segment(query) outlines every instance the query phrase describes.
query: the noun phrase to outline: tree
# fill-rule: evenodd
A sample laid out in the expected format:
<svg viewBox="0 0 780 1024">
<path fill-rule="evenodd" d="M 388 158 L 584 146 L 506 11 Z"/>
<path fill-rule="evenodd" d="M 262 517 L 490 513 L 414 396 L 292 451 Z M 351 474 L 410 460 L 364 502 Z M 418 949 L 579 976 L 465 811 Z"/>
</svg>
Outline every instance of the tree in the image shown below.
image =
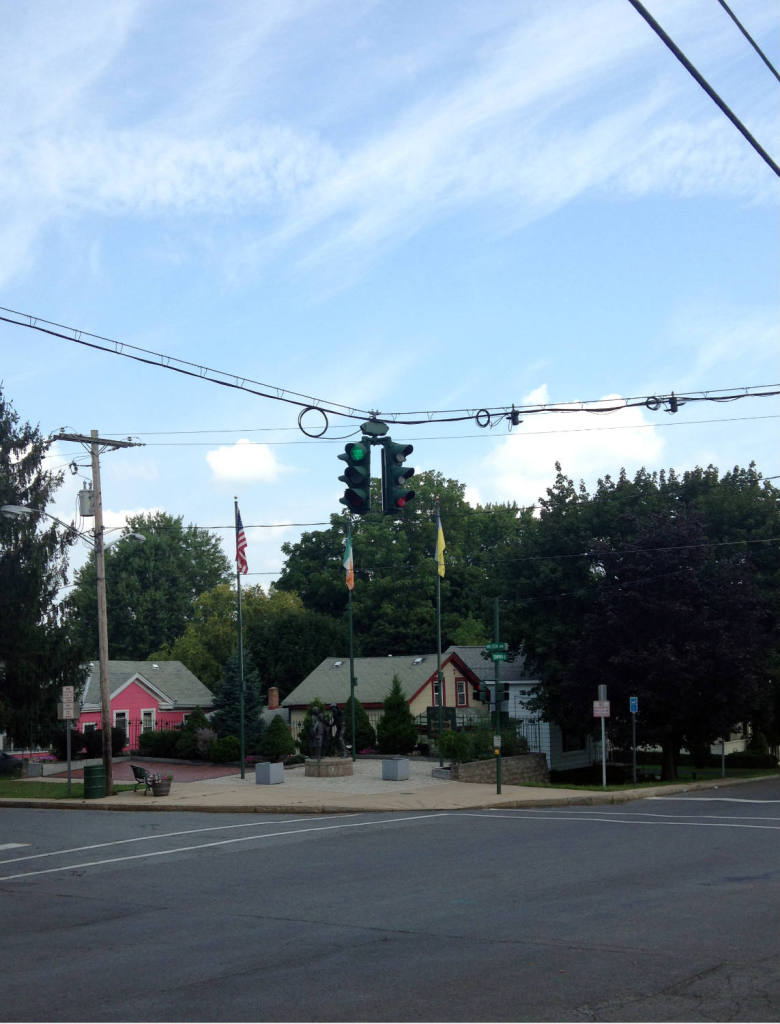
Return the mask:
<svg viewBox="0 0 780 1024">
<path fill-rule="evenodd" d="M 406 698 L 402 690 L 398 676 L 394 674 L 391 689 L 383 703 L 383 713 L 377 725 L 377 739 L 380 752 L 386 754 L 404 754 L 410 752 L 417 744 L 417 729 Z"/>
<path fill-rule="evenodd" d="M 768 665 L 777 650 L 778 599 L 774 583 L 778 570 L 777 546 L 760 543 L 773 532 L 777 492 L 751 471 L 737 470 L 721 479 L 711 466 L 682 475 L 637 473 L 634 479 L 601 480 L 593 497 L 560 474 L 542 504 L 541 517 L 525 552 L 533 555 L 533 572 L 518 573 L 518 592 L 523 600 L 512 615 L 512 631 L 538 669 L 542 685 L 536 702 L 546 716 L 566 727 L 590 722 L 590 706 L 599 683 L 607 683 L 613 712 L 609 728 L 619 737 L 628 733 L 628 695 L 639 696 L 641 741 L 662 746 L 664 778 L 676 778 L 676 756 L 682 744 L 694 748 L 709 744 L 741 719 L 766 713 L 769 693 Z"/>
<path fill-rule="evenodd" d="M 412 478 L 416 495 L 408 512 L 395 518 L 375 511 L 351 524 L 356 577 L 353 595 L 353 624 L 356 654 L 370 656 L 432 650 L 436 647 L 435 507 L 438 502 L 446 540 L 446 575 L 441 581 L 442 611 L 442 642 L 445 648 L 464 627 L 470 637 L 480 621 L 492 621 L 493 580 L 498 566 L 524 530 L 530 512 L 522 512 L 514 506 L 489 506 L 472 509 L 465 500 L 465 485 L 428 470 Z M 328 530 L 303 534 L 299 542 L 282 546 L 286 561 L 276 588 L 298 594 L 306 608 L 342 622 L 346 619 L 347 595 L 341 562 L 347 521 L 344 515 L 333 515 Z M 372 481 L 372 508 L 380 507 L 379 481 Z"/>
<path fill-rule="evenodd" d="M 145 543 L 120 542 L 106 553 L 107 611 L 110 656 L 115 659 L 146 660 L 149 654 L 171 644 L 184 633 L 193 616 L 196 598 L 230 577 L 230 565 L 221 548 L 219 537 L 191 525 L 184 527 L 182 518 L 158 512 L 130 517 L 123 535 L 138 533 L 144 536 Z M 96 654 L 95 558 L 76 573 L 76 583 L 68 602 L 68 624 L 70 637 Z"/>
<path fill-rule="evenodd" d="M 259 753 L 274 763 L 288 756 L 295 754 L 296 746 L 288 725 L 280 715 L 275 715 L 263 734 L 259 746 Z"/>
<path fill-rule="evenodd" d="M 240 737 L 241 683 L 237 656 L 232 656 L 226 664 L 223 683 L 214 699 L 211 723 L 221 737 L 228 735 Z M 247 753 L 253 753 L 257 751 L 263 733 L 262 710 L 259 676 L 250 659 L 246 657 L 244 665 L 244 708 L 245 748 Z"/>
<path fill-rule="evenodd" d="M 79 686 L 84 678 L 84 650 L 81 644 L 66 642 L 59 591 L 67 582 L 67 552 L 79 535 L 39 513 L 15 518 L 0 517 L 0 731 L 6 731 L 18 745 L 46 743 L 56 727 L 56 703 L 60 687 L 65 684 Z M 62 475 L 42 468 L 50 443 L 37 428 L 22 422 L 0 387 L 0 505 L 18 505 L 44 511 L 62 482 Z M 94 611 L 97 591 L 93 589 L 91 597 Z"/>
<path fill-rule="evenodd" d="M 355 698 L 355 748 L 356 752 L 374 748 L 376 744 L 376 734 L 363 705 Z M 350 695 L 345 705 L 344 711 L 345 733 L 347 743 L 352 744 L 352 699 Z"/>
</svg>

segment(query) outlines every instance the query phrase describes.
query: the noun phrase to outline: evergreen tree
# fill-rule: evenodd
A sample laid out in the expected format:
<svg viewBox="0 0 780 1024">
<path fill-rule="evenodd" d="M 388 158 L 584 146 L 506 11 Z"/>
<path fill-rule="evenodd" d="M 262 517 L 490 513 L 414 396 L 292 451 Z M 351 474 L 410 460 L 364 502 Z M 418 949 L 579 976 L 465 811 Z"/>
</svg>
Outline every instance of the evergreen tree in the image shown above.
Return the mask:
<svg viewBox="0 0 780 1024">
<path fill-rule="evenodd" d="M 408 754 L 417 744 L 417 729 L 397 675 L 393 675 L 391 690 L 384 701 L 383 712 L 377 727 L 377 739 L 380 752 L 387 754 Z"/>
<path fill-rule="evenodd" d="M 66 582 L 67 550 L 79 538 L 75 530 L 66 528 L 42 514 L 62 482 L 62 474 L 45 470 L 43 461 L 50 444 L 38 429 L 22 422 L 0 387 L 0 505 L 14 505 L 37 510 L 34 514 L 6 518 L 0 515 L 0 732 L 6 731 L 13 741 L 21 745 L 45 744 L 56 729 L 56 704 L 61 685 L 82 685 L 86 651 L 80 643 L 68 643 L 63 629 L 59 591 Z M 94 586 L 89 598 L 96 611 L 96 592 Z M 91 639 L 97 644 L 97 629 Z"/>
<path fill-rule="evenodd" d="M 366 749 L 373 749 L 376 745 L 376 733 L 362 704 L 356 698 L 355 703 L 355 750 L 360 752 Z M 352 696 L 347 701 L 344 708 L 345 734 L 345 742 L 350 745 L 352 741 Z"/>
<path fill-rule="evenodd" d="M 224 679 L 218 693 L 214 697 L 214 713 L 210 722 L 220 737 L 232 735 L 240 738 L 240 722 L 241 688 L 237 654 L 229 659 L 225 667 Z M 245 746 L 246 753 L 254 753 L 258 751 L 263 729 L 263 723 L 261 718 L 262 708 L 259 676 L 250 659 L 245 657 L 244 668 L 245 693 L 244 698 Z"/>
<path fill-rule="evenodd" d="M 259 753 L 270 761 L 275 762 L 295 753 L 296 747 L 290 729 L 281 715 L 276 715 L 264 731 L 259 746 Z"/>
</svg>

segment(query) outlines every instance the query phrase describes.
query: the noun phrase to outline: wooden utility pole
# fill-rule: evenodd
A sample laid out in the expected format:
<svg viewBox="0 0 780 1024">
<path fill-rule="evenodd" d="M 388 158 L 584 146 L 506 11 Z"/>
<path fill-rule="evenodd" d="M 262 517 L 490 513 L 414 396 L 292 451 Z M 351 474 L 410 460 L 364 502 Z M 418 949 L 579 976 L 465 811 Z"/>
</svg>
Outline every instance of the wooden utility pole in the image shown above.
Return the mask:
<svg viewBox="0 0 780 1024">
<path fill-rule="evenodd" d="M 97 430 L 92 430 L 89 436 L 60 432 L 56 440 L 78 442 L 89 446 L 92 465 L 92 479 L 95 508 L 94 540 L 97 589 L 97 607 L 101 709 L 102 751 L 106 782 L 106 795 L 113 795 L 113 786 L 110 701 L 108 670 L 108 642 L 105 567 L 105 553 L 99 456 L 101 449 L 117 449 L 137 446 L 141 443 L 129 440 L 121 441 L 99 437 Z"/>
</svg>

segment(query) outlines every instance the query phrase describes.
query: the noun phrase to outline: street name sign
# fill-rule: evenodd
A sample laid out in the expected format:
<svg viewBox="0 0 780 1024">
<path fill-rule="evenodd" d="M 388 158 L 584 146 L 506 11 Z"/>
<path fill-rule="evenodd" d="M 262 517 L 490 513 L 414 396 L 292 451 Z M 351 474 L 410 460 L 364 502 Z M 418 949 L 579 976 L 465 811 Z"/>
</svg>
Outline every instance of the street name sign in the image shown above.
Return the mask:
<svg viewBox="0 0 780 1024">
<path fill-rule="evenodd" d="M 508 651 L 508 642 L 497 642 L 489 642 L 485 644 L 485 650 L 490 652 Z"/>
</svg>

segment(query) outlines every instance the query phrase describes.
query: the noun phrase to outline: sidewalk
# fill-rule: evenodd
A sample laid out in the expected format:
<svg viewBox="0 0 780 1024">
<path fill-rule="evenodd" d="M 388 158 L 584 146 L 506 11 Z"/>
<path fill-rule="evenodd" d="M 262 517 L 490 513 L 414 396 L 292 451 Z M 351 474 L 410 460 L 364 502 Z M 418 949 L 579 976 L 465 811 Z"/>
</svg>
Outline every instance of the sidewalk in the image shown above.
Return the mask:
<svg viewBox="0 0 780 1024">
<path fill-rule="evenodd" d="M 177 781 L 177 768 L 181 777 L 186 777 L 185 766 L 175 765 L 168 769 L 174 778 L 170 794 L 162 798 L 128 790 L 113 796 L 86 800 L 6 799 L 0 801 L 0 806 L 23 806 L 68 809 L 139 811 L 188 811 L 268 814 L 406 812 L 412 813 L 500 808 L 534 808 L 555 806 L 619 804 L 648 797 L 736 785 L 745 780 L 721 779 L 620 791 L 575 790 L 540 787 L 503 785 L 501 795 L 497 794 L 495 784 L 472 784 L 432 778 L 432 763 L 410 760 L 410 778 L 402 781 L 383 781 L 381 760 L 356 761 L 353 775 L 339 778 L 311 778 L 305 776 L 303 766 L 285 769 L 283 784 L 257 785 L 253 770 L 248 769 L 244 780 L 237 774 L 187 781 Z"/>
</svg>

